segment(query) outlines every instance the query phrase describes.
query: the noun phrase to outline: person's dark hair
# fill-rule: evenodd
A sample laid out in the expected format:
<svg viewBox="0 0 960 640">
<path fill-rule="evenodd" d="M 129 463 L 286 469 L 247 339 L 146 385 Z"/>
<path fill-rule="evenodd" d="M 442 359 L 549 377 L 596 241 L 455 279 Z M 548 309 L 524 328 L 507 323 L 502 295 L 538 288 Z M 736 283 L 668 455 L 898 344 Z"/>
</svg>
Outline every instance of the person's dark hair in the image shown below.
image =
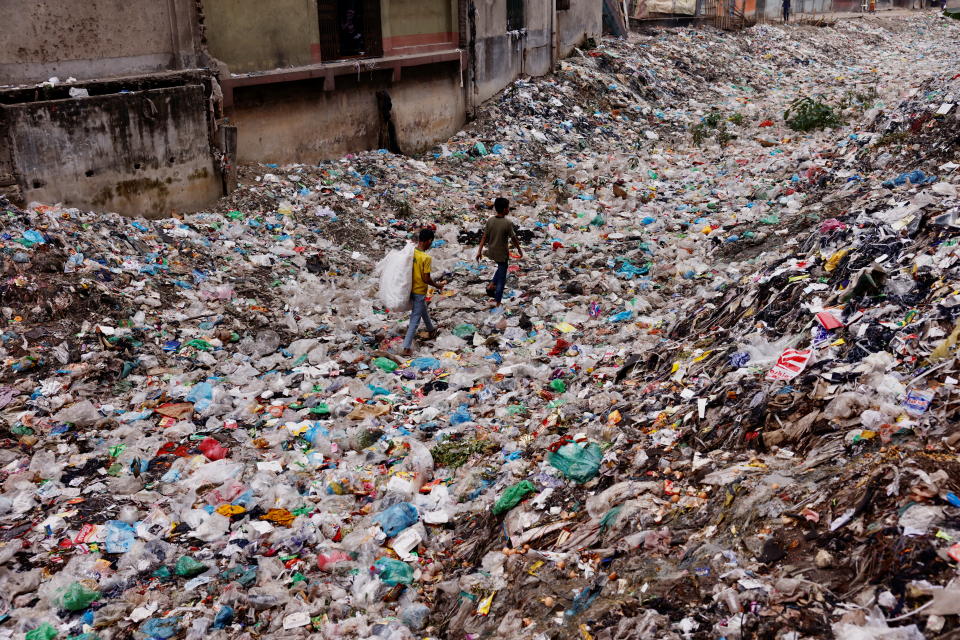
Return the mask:
<svg viewBox="0 0 960 640">
<path fill-rule="evenodd" d="M 509 201 L 507 198 L 499 197 L 494 200 L 494 208 L 497 213 L 505 213 L 509 206 Z"/>
<path fill-rule="evenodd" d="M 435 233 L 433 229 L 425 228 L 419 231 L 418 237 L 418 241 L 421 242 L 433 241 L 435 237 Z"/>
</svg>

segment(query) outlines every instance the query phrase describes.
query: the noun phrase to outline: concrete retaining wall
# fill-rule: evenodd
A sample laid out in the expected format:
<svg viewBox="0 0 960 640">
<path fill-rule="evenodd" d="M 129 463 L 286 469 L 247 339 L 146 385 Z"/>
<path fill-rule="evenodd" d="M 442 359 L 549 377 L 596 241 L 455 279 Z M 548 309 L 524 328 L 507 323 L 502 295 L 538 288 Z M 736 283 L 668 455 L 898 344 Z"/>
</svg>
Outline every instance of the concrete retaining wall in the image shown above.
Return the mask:
<svg viewBox="0 0 960 640">
<path fill-rule="evenodd" d="M 24 201 L 59 202 L 72 206 L 152 217 L 168 215 L 173 211 L 190 211 L 206 206 L 221 195 L 222 185 L 211 156 L 205 105 L 205 91 L 203 85 L 188 85 L 128 93 L 6 105 L 0 106 L 7 129 L 12 159 Z"/>
</svg>

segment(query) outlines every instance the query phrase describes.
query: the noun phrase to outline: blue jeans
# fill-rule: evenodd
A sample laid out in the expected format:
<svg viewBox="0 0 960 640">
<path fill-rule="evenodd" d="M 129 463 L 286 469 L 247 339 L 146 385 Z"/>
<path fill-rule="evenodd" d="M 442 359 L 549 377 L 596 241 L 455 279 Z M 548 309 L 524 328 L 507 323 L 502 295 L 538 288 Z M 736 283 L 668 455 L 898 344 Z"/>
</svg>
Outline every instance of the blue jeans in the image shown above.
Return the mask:
<svg viewBox="0 0 960 640">
<path fill-rule="evenodd" d="M 493 297 L 499 305 L 503 296 L 507 277 L 508 263 L 506 262 L 497 262 L 497 269 L 491 282 L 491 284 L 495 289 Z"/>
<path fill-rule="evenodd" d="M 422 319 L 427 330 L 432 332 L 436 329 L 428 314 L 426 299 L 426 295 L 418 294 L 411 294 L 412 308 L 410 320 L 403 346 L 405 350 L 411 348 L 418 327 Z"/>
</svg>

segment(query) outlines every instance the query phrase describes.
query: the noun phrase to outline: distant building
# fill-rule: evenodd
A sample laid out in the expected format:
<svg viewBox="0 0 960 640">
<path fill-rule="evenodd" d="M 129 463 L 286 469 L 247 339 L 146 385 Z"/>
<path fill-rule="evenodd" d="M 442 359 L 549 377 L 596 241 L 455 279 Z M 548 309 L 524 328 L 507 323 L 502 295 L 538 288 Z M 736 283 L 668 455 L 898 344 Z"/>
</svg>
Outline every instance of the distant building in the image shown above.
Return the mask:
<svg viewBox="0 0 960 640">
<path fill-rule="evenodd" d="M 0 189 L 22 201 L 52 201 L 131 214 L 162 215 L 201 208 L 229 189 L 235 162 L 313 162 L 353 151 L 383 147 L 414 154 L 456 133 L 474 108 L 522 75 L 544 75 L 586 39 L 600 37 L 602 0 L 154 0 L 148 3 L 125 0 L 0 0 L 6 23 L 0 33 L 0 136 Z M 38 85 L 56 76 L 51 86 Z"/>
</svg>

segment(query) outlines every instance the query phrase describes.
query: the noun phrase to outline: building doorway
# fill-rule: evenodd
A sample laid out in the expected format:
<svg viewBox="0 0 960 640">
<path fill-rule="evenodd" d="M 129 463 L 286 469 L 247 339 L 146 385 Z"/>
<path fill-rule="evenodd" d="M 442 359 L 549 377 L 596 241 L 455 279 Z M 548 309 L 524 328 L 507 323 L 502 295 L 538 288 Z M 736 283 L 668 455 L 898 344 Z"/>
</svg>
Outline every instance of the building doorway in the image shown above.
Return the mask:
<svg viewBox="0 0 960 640">
<path fill-rule="evenodd" d="M 380 17 L 380 0 L 317 0 L 321 57 L 322 61 L 356 58 L 382 57 L 382 35 Z"/>
</svg>

